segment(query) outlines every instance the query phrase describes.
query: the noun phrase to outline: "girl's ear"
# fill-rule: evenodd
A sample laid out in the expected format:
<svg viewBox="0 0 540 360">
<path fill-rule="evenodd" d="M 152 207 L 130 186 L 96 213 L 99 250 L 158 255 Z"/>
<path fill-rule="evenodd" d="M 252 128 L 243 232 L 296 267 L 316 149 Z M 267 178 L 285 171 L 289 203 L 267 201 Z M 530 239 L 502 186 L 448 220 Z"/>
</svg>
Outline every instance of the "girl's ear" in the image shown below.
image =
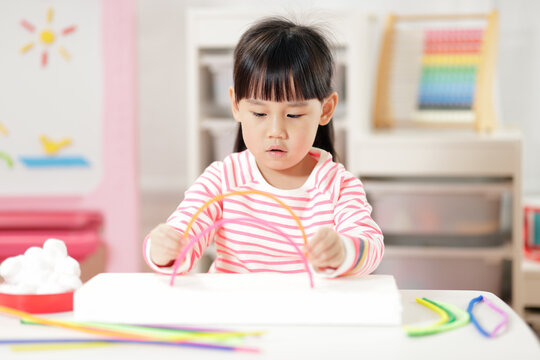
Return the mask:
<svg viewBox="0 0 540 360">
<path fill-rule="evenodd" d="M 322 107 L 322 111 L 319 124 L 322 125 L 327 125 L 330 121 L 332 118 L 338 102 L 338 96 L 337 92 L 333 92 L 333 93 L 323 100 Z"/>
<path fill-rule="evenodd" d="M 232 86 L 230 87 L 229 88 L 229 93 L 231 104 L 231 106 L 233 117 L 237 122 L 240 122 L 239 117 L 239 110 L 238 105 L 236 101 L 234 90 Z"/>
</svg>

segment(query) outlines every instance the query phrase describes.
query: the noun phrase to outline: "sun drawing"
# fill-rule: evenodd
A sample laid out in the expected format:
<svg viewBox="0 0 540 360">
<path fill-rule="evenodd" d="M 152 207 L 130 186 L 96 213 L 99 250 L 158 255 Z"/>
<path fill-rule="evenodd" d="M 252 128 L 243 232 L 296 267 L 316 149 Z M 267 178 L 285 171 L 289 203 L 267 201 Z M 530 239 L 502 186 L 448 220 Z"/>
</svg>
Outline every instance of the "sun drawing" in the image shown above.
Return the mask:
<svg viewBox="0 0 540 360">
<path fill-rule="evenodd" d="M 39 33 L 36 41 L 29 42 L 20 49 L 20 53 L 25 53 L 34 47 L 35 43 L 37 42 L 42 44 L 44 48 L 41 57 L 41 64 L 44 68 L 48 62 L 48 52 L 55 42 L 58 36 L 64 36 L 73 33 L 77 27 L 73 25 L 56 32 L 50 28 L 53 20 L 53 9 L 49 7 L 46 18 L 47 28 L 37 32 Z M 32 33 L 36 33 L 36 27 L 27 21 L 23 19 L 20 24 L 27 30 Z M 69 60 L 71 56 L 65 48 L 59 45 L 57 49 L 59 53 L 65 60 Z"/>
</svg>

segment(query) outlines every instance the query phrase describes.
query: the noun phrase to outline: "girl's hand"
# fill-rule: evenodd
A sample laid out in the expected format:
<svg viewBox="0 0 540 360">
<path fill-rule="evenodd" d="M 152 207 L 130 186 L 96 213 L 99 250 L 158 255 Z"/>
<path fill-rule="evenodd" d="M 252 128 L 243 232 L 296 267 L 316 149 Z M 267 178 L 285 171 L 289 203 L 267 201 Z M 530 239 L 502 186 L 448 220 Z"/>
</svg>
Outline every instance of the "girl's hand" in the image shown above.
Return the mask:
<svg viewBox="0 0 540 360">
<path fill-rule="evenodd" d="M 329 268 L 338 268 L 343 262 L 346 256 L 345 251 L 345 247 L 338 233 L 329 227 L 323 227 L 318 230 L 308 243 L 307 247 L 308 255 L 308 261 L 314 266 L 320 269 Z"/>
<path fill-rule="evenodd" d="M 157 266 L 164 266 L 168 265 L 176 259 L 182 248 L 188 244 L 188 241 L 184 239 L 183 235 L 167 224 L 160 224 L 152 230 L 149 235 L 151 237 L 150 258 Z"/>
</svg>

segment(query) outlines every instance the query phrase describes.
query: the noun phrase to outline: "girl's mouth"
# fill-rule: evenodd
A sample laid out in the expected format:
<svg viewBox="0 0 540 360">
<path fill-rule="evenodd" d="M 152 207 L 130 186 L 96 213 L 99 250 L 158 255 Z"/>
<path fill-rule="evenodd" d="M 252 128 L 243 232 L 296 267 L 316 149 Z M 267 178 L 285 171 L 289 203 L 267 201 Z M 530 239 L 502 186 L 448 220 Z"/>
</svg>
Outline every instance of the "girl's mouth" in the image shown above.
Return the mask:
<svg viewBox="0 0 540 360">
<path fill-rule="evenodd" d="M 285 156 L 286 152 L 287 151 L 280 147 L 271 147 L 266 150 L 266 151 L 271 157 L 278 158 Z"/>
<path fill-rule="evenodd" d="M 282 152 L 286 152 L 286 151 L 283 147 L 277 146 L 272 146 L 268 148 L 267 147 L 267 151 Z"/>
</svg>

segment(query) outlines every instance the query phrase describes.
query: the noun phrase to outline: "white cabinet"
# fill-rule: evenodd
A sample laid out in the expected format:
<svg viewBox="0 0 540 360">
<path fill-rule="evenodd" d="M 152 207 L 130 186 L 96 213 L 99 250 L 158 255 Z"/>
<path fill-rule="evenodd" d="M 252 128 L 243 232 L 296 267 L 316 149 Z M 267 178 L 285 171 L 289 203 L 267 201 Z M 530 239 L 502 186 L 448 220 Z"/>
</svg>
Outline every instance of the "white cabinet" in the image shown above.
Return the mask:
<svg viewBox="0 0 540 360">
<path fill-rule="evenodd" d="M 388 193 L 399 191 L 401 195 L 420 190 L 422 194 L 438 194 L 432 197 L 433 202 L 443 194 L 454 194 L 443 206 L 454 206 L 454 210 L 463 213 L 452 215 L 447 210 L 441 214 L 431 213 L 430 221 L 448 220 L 459 242 L 446 246 L 435 246 L 431 243 L 423 246 L 388 246 L 384 257 L 390 261 L 409 259 L 413 265 L 416 259 L 431 261 L 434 271 L 420 276 L 434 276 L 438 267 L 444 265 L 446 260 L 469 262 L 482 262 L 493 265 L 506 260 L 512 260 L 512 283 L 511 294 L 513 307 L 521 316 L 524 310 L 526 293 L 522 268 L 522 229 L 521 178 L 522 140 L 519 130 L 501 127 L 492 133 L 481 134 L 470 131 L 443 131 L 439 129 L 375 131 L 356 133 L 350 137 L 350 148 L 355 150 L 354 156 L 349 157 L 349 170 L 363 178 L 369 200 L 370 187 L 378 194 L 386 189 Z M 455 206 L 460 195 L 467 194 L 473 197 L 491 193 L 509 194 L 511 198 L 511 213 L 507 233 L 502 232 L 500 241 L 490 244 L 482 243 L 482 236 L 474 237 L 479 246 L 461 243 L 457 219 L 467 216 L 476 218 L 477 228 L 468 227 L 469 234 L 493 231 L 494 226 L 487 208 L 481 209 L 486 213 L 465 215 L 471 205 L 470 198 L 463 202 L 463 207 Z M 487 280 L 500 274 L 455 273 L 440 276 L 455 277 L 463 276 L 464 283 L 467 277 L 482 276 Z M 492 206 L 496 205 L 493 200 L 489 200 Z M 439 225 L 438 230 L 446 229 Z M 403 237 L 410 235 L 403 232 Z M 377 206 L 376 200 L 372 205 Z"/>
<path fill-rule="evenodd" d="M 242 33 L 258 19 L 266 16 L 281 15 L 288 17 L 286 13 L 263 11 L 220 9 L 190 9 L 187 13 L 187 67 L 186 78 L 188 91 L 187 95 L 188 137 L 188 181 L 192 181 L 214 160 L 219 160 L 232 151 L 237 126 L 232 117 L 228 97 L 228 87 L 232 85 L 232 55 L 234 48 Z M 367 19 L 366 15 L 353 11 L 324 10 L 319 12 L 309 11 L 312 16 L 296 16 L 301 23 L 310 23 L 319 24 L 329 30 L 336 61 L 335 87 L 340 97 L 339 104 L 334 117 L 334 127 L 336 134 L 336 149 L 341 160 L 346 163 L 348 156 L 347 144 L 352 133 L 366 122 L 358 120 L 366 117 L 369 104 L 366 94 L 368 90 L 366 54 Z"/>
</svg>

